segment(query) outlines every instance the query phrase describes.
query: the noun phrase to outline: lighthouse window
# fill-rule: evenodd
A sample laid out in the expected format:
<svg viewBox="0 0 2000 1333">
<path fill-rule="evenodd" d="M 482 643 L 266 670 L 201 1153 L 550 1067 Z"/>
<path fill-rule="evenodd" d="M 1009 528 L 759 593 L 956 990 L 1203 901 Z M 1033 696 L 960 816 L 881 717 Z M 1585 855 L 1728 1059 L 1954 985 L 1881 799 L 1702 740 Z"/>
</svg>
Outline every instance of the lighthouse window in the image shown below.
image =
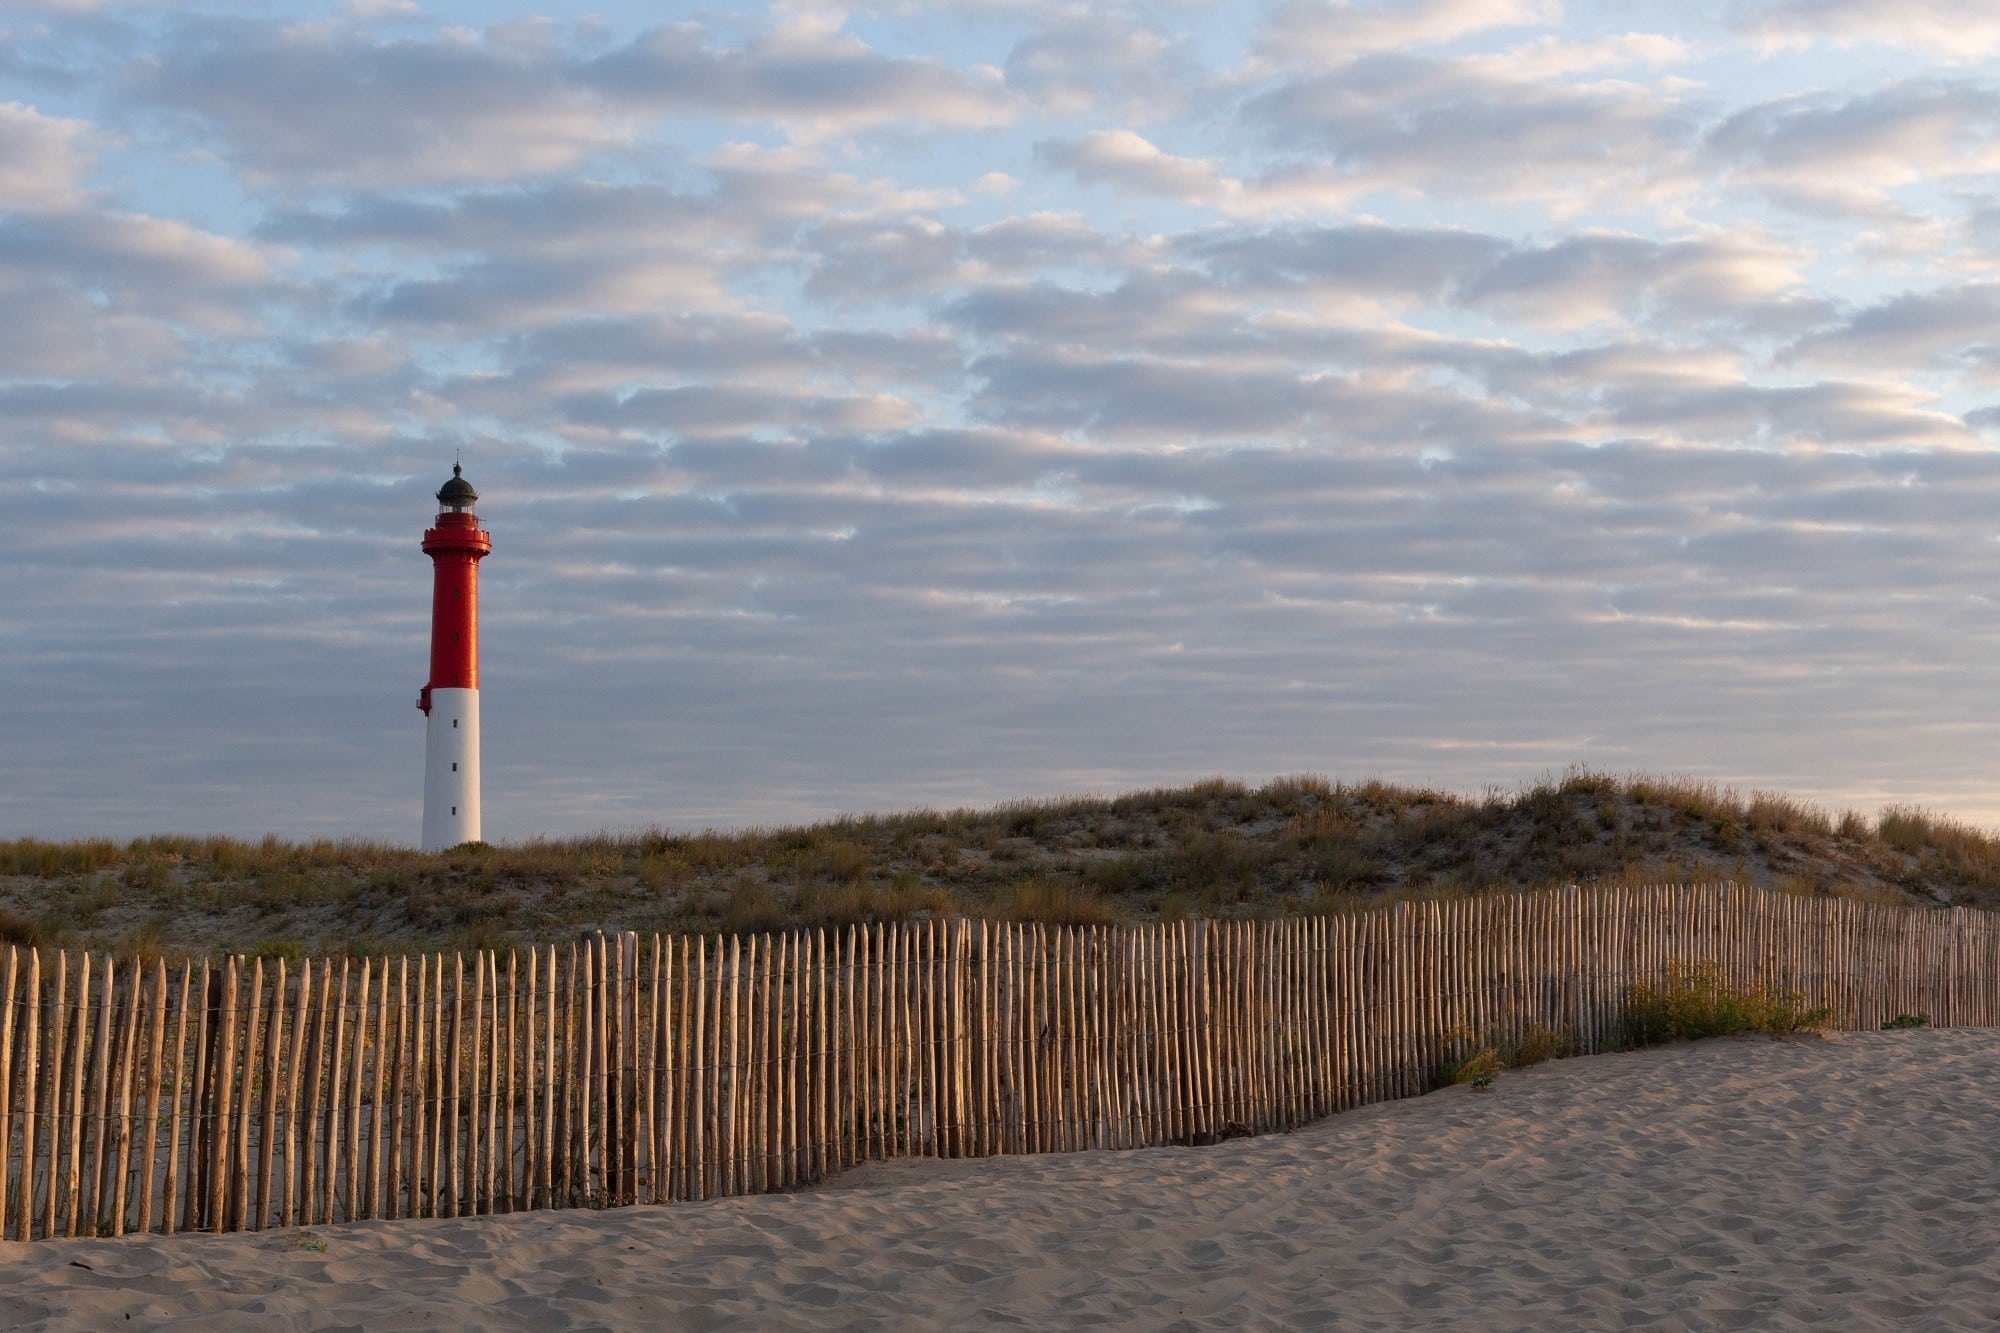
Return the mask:
<svg viewBox="0 0 2000 1333">
<path fill-rule="evenodd" d="M 452 722 L 453 729 L 457 729 L 459 724 L 458 719 L 454 718 Z"/>
<path fill-rule="evenodd" d="M 451 812 L 454 817 L 457 813 L 457 808 L 455 805 L 451 807 Z"/>
<path fill-rule="evenodd" d="M 458 764 L 454 762 L 451 766 L 452 771 L 456 772 L 458 769 Z"/>
</svg>

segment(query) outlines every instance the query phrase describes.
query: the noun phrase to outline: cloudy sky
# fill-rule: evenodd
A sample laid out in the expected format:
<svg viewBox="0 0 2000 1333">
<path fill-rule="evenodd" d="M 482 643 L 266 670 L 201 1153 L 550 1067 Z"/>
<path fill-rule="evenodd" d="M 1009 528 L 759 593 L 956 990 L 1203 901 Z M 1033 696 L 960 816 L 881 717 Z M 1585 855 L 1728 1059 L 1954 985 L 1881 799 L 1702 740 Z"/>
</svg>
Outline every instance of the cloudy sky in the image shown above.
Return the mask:
<svg viewBox="0 0 2000 1333">
<path fill-rule="evenodd" d="M 11 0 L 0 23 L 0 836 L 212 831 L 416 839 L 430 573 L 416 542 L 458 452 L 495 540 L 483 581 L 487 835 L 500 840 L 647 824 L 722 825 L 1297 771 L 1432 782 L 1474 794 L 1578 763 L 1793 790 L 1835 806 L 1908 801 L 2000 823 L 2000 10 L 1984 0 L 1779 0 L 1765 3 L 894 0 L 880 6 L 535 5 L 476 0 L 151 5 Z"/>
</svg>

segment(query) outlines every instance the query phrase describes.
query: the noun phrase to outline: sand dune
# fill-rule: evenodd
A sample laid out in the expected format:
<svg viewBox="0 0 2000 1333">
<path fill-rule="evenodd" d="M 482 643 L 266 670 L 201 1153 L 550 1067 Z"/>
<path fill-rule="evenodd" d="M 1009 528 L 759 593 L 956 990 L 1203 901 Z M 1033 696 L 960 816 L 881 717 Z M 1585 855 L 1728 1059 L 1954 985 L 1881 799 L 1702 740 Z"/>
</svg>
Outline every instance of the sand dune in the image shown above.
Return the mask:
<svg viewBox="0 0 2000 1333">
<path fill-rule="evenodd" d="M 1461 1088 L 1346 1114 L 1297 1133 L 1204 1148 L 867 1166 L 811 1192 L 669 1207 L 324 1228 L 301 1232 L 0 1245 L 0 1327 L 102 1328 L 187 1323 L 212 1328 L 612 1328 L 1032 1326 L 1437 1328 L 1992 1328 L 2000 1307 L 2000 1031 L 1885 1032 L 1797 1042 L 1726 1041 L 1562 1062 L 1503 1075 L 1487 1093 Z"/>
</svg>

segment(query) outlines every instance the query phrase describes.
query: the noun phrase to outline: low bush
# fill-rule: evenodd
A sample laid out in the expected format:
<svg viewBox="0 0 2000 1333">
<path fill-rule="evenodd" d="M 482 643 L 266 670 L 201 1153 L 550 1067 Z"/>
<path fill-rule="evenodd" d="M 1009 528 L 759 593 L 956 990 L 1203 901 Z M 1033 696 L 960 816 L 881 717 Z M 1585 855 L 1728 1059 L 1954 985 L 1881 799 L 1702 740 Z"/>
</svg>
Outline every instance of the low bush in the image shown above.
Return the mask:
<svg viewBox="0 0 2000 1333">
<path fill-rule="evenodd" d="M 1635 1047 L 1753 1032 L 1782 1036 L 1824 1029 L 1833 1021 L 1830 1008 L 1810 1005 L 1800 993 L 1729 985 L 1714 962 L 1702 962 L 1689 967 L 1669 962 L 1664 979 L 1657 983 L 1637 983 L 1629 989 L 1625 1019 L 1625 1042 Z"/>
<path fill-rule="evenodd" d="M 728 902 L 720 924 L 724 932 L 734 934 L 756 934 L 783 931 L 795 923 L 787 904 L 780 902 L 767 885 L 745 876 L 732 885 Z"/>
<path fill-rule="evenodd" d="M 948 891 L 926 885 L 915 875 L 903 874 L 887 885 L 863 878 L 836 886 L 810 884 L 798 891 L 795 907 L 795 924 L 806 927 L 842 928 L 853 925 L 902 921 L 920 917 L 942 917 L 957 910 Z"/>
<path fill-rule="evenodd" d="M 1476 1039 L 1471 1029 L 1463 1027 L 1454 1030 L 1450 1037 L 1450 1047 L 1465 1054 L 1446 1061 L 1436 1072 L 1434 1082 L 1438 1085 L 1470 1084 L 1481 1089 L 1490 1085 L 1498 1072 L 1508 1069 L 1527 1068 L 1551 1059 L 1569 1057 L 1577 1052 L 1578 1044 L 1572 1036 L 1549 1027 L 1534 1024 L 1519 1039 Z"/>
<path fill-rule="evenodd" d="M 1491 1083 L 1494 1074 L 1509 1066 L 1497 1048 L 1488 1046 L 1479 1049 L 1462 1060 L 1447 1066 L 1443 1072 L 1445 1081 L 1454 1085 Z"/>
<path fill-rule="evenodd" d="M 1113 924 L 1121 918 L 1116 905 L 1080 884 L 1047 876 L 1036 876 L 1014 883 L 1001 906 L 1001 915 L 1008 919 L 1054 925 L 1089 926 Z"/>
<path fill-rule="evenodd" d="M 1146 887 L 1153 873 L 1150 859 L 1131 855 L 1123 855 L 1086 862 L 1083 874 L 1086 882 L 1094 892 L 1114 897 L 1136 893 Z"/>
<path fill-rule="evenodd" d="M 0 909 L 0 944 L 34 947 L 44 942 L 40 926 L 33 920 L 11 909 Z"/>
<path fill-rule="evenodd" d="M 121 858 L 121 849 L 109 840 L 95 839 L 72 842 L 51 842 L 29 838 L 23 840 L 0 842 L 0 875 L 50 878 L 75 874 L 86 874 L 118 863 Z"/>
<path fill-rule="evenodd" d="M 1565 1058 L 1575 1053 L 1577 1044 L 1571 1036 L 1545 1026 L 1537 1025 L 1531 1027 L 1519 1041 L 1503 1048 L 1503 1054 L 1509 1067 L 1524 1068 L 1552 1059 Z"/>
</svg>

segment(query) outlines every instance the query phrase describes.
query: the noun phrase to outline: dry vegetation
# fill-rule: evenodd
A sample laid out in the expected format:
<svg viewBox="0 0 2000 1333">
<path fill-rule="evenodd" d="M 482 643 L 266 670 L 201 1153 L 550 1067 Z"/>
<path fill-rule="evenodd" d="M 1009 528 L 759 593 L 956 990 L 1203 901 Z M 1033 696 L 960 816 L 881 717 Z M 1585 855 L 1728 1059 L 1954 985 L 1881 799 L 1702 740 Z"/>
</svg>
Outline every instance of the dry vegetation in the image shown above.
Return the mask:
<svg viewBox="0 0 2000 1333">
<path fill-rule="evenodd" d="M 1822 1031 L 1833 1024 L 1831 1007 L 1811 1004 L 1801 992 L 1753 985 L 1733 985 L 1725 980 L 1718 965 L 1709 960 L 1689 966 L 1670 960 L 1661 979 L 1631 985 L 1617 1030 L 1602 1050 L 1627 1050 L 1707 1038 L 1759 1033 L 1781 1038 Z M 1578 1054 L 1579 1044 L 1573 1034 L 1537 1024 L 1518 1040 L 1478 1046 L 1467 1028 L 1452 1033 L 1459 1054 L 1445 1063 L 1431 1078 L 1432 1085 L 1469 1084 L 1477 1090 L 1490 1086 L 1499 1072 Z M 1883 1025 L 1884 1029 L 1926 1026 L 1928 1016 L 1904 1014 Z"/>
<path fill-rule="evenodd" d="M 1472 799 L 1432 790 L 1287 777 L 1256 788 L 1222 780 L 1120 796 L 1017 803 L 996 808 L 844 818 L 808 827 L 734 833 L 657 831 L 424 854 L 377 844 L 169 837 L 113 842 L 0 842 L 0 940 L 167 953 L 228 949 L 276 953 L 366 952 L 491 946 L 564 938 L 587 928 L 711 932 L 956 914 L 1077 923 L 1187 916 L 1285 915 L 1327 910 L 1386 894 L 1425 895 L 1568 883 L 1740 881 L 1799 892 L 2000 906 L 2000 836 L 1908 808 L 1835 816 L 1778 794 L 1738 795 L 1698 781 L 1573 772 L 1523 790 Z"/>
</svg>

